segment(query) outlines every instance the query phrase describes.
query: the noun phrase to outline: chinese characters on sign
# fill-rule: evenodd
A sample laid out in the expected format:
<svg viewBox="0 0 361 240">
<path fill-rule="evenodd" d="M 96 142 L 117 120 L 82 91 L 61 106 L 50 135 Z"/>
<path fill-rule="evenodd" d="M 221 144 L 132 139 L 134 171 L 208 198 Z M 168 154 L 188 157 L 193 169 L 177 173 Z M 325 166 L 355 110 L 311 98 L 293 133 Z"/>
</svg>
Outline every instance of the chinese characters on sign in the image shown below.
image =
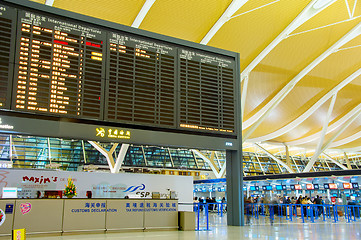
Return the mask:
<svg viewBox="0 0 361 240">
<path fill-rule="evenodd" d="M 136 203 L 138 202 L 132 202 L 134 203 L 127 202 L 126 205 L 126 211 L 129 212 L 143 212 L 141 211 L 150 212 L 176 212 L 177 210 L 177 205 L 176 203 L 162 202 L 142 202 Z"/>
<path fill-rule="evenodd" d="M 84 213 L 97 212 L 101 213 L 102 212 L 116 212 L 119 210 L 117 209 L 108 209 L 105 202 L 98 202 L 94 203 L 94 202 L 92 203 L 85 203 L 84 208 L 71 209 L 71 212 L 76 213 Z"/>
<path fill-rule="evenodd" d="M 104 138 L 104 137 L 116 139 L 130 139 L 131 135 L 131 132 L 128 130 L 119 129 L 115 128 L 106 128 L 98 127 L 100 128 L 96 128 L 96 136 Z"/>
</svg>

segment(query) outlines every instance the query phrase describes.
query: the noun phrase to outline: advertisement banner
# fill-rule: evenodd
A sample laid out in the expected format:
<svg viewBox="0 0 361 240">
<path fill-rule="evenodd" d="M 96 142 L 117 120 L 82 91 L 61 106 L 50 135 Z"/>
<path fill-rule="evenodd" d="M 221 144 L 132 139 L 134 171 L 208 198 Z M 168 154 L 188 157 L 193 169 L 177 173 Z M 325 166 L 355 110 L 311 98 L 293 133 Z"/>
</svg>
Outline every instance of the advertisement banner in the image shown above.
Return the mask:
<svg viewBox="0 0 361 240">
<path fill-rule="evenodd" d="M 59 191 L 64 190 L 69 177 L 72 179 L 76 188 L 77 196 L 74 198 L 86 198 L 86 191 L 92 191 L 92 198 L 131 198 L 150 199 L 153 191 L 159 193 L 161 199 L 169 198 L 171 191 L 175 192 L 179 203 L 193 203 L 193 178 L 189 176 L 180 176 L 158 175 L 149 174 L 119 173 L 115 174 L 99 172 L 78 172 L 47 170 L 29 170 L 5 169 L 0 171 L 0 188 L 9 187 L 14 187 L 18 188 L 18 198 L 36 198 L 39 190 L 42 198 L 45 191 Z M 188 209 L 178 206 L 181 211 Z"/>
</svg>

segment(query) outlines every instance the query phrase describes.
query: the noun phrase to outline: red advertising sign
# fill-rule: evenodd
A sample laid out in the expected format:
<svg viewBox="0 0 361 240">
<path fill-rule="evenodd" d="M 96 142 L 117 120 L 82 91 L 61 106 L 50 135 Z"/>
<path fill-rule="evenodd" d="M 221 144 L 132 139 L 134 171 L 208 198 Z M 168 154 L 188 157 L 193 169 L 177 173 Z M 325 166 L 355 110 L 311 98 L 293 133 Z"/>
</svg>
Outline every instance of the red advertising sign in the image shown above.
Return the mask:
<svg viewBox="0 0 361 240">
<path fill-rule="evenodd" d="M 313 190 L 314 189 L 314 185 L 312 184 L 306 184 L 306 189 L 309 190 Z"/>
<path fill-rule="evenodd" d="M 337 184 L 333 183 L 329 183 L 329 189 L 338 189 Z"/>
<path fill-rule="evenodd" d="M 352 189 L 352 184 L 350 183 L 343 183 L 343 188 L 346 189 Z"/>
<path fill-rule="evenodd" d="M 295 190 L 302 190 L 302 186 L 300 184 L 296 184 L 295 186 Z"/>
</svg>

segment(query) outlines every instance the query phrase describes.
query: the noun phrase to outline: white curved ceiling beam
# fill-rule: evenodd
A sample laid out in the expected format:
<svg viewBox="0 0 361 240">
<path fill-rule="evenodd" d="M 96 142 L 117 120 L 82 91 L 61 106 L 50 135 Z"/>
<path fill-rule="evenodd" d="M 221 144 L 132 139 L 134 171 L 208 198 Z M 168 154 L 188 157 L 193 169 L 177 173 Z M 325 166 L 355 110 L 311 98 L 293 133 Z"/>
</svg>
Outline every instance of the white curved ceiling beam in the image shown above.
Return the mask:
<svg viewBox="0 0 361 240">
<path fill-rule="evenodd" d="M 243 70 L 242 75 L 248 75 L 264 58 L 266 56 L 284 39 L 291 33 L 300 26 L 307 21 L 332 4 L 333 3 L 337 1 L 335 0 L 329 0 L 326 5 L 316 9 L 314 6 L 316 3 L 321 1 L 326 2 L 323 0 L 312 0 L 294 20 L 275 38 L 257 57 Z"/>
<path fill-rule="evenodd" d="M 155 0 L 146 0 L 146 1 L 131 26 L 131 27 L 138 28 L 144 19 L 148 12 L 152 6 L 154 4 Z"/>
<path fill-rule="evenodd" d="M 204 160 L 209 165 L 216 177 L 216 178 L 220 178 L 224 177 L 224 176 L 226 169 L 226 160 L 223 165 L 218 168 L 214 160 L 214 156 L 213 152 L 210 158 L 209 158 L 202 153 L 198 150 L 192 149 L 193 153 Z"/>
<path fill-rule="evenodd" d="M 208 44 L 208 43 L 218 31 L 226 22 L 230 20 L 233 14 L 238 11 L 238 9 L 242 7 L 248 0 L 233 0 L 222 15 L 212 27 L 201 41 L 200 43 L 205 45 Z"/>
<path fill-rule="evenodd" d="M 354 108 L 350 111 L 344 116 L 329 126 L 328 129 L 327 133 L 329 133 L 340 127 L 342 125 L 349 119 L 357 112 L 361 109 L 361 103 Z M 316 140 L 318 137 L 319 139 L 320 132 L 318 132 L 304 138 L 292 141 L 286 142 L 286 144 L 291 145 L 299 145 L 307 143 Z"/>
<path fill-rule="evenodd" d="M 333 163 L 340 167 L 341 169 L 346 170 L 347 170 L 347 167 L 346 167 L 331 157 L 327 154 L 326 153 L 322 153 L 322 155 L 323 155 L 329 160 Z"/>
<path fill-rule="evenodd" d="M 326 150 L 330 145 L 339 135 L 343 133 L 346 128 L 355 120 L 361 115 L 361 109 L 359 109 L 352 117 L 348 119 L 346 123 L 342 125 L 340 129 L 330 138 L 327 141 L 322 147 L 322 151 Z"/>
<path fill-rule="evenodd" d="M 263 121 L 273 109 L 277 107 L 280 102 L 286 97 L 291 90 L 292 90 L 293 86 L 288 88 L 287 88 L 284 93 L 280 96 L 280 98 L 276 100 L 258 120 L 242 135 L 242 143 L 244 143 L 255 130 Z"/>
<path fill-rule="evenodd" d="M 312 70 L 321 62 L 326 58 L 345 44 L 361 34 L 361 22 L 351 30 L 340 39 L 333 45 L 329 48 L 322 54 L 313 61 L 282 88 L 265 106 L 250 118 L 243 122 L 243 129 L 245 129 L 256 123 L 267 111 L 270 108 L 282 98 L 284 98 L 284 94 L 286 94 L 291 89 L 305 76 Z"/>
<path fill-rule="evenodd" d="M 351 82 L 357 77 L 361 75 L 361 68 L 360 68 L 351 75 L 341 82 L 335 87 L 326 94 L 320 99 L 312 106 L 309 108 L 302 114 L 293 121 L 281 128 L 272 133 L 261 136 L 262 137 L 248 139 L 247 141 L 252 142 L 260 142 L 275 138 L 284 134 L 290 131 L 296 127 L 304 121 L 310 116 L 329 99 L 332 95 L 336 93 L 344 87 Z"/>
<path fill-rule="evenodd" d="M 306 166 L 304 170 L 304 172 L 308 172 L 313 166 L 318 158 L 322 152 L 323 144 L 324 140 L 327 130 L 330 120 L 331 116 L 334 106 L 337 96 L 338 95 L 334 94 L 330 103 L 329 107 L 323 127 L 321 131 L 321 136 L 317 145 L 317 147 L 315 152 Z"/>
<path fill-rule="evenodd" d="M 241 91 L 242 89 L 241 98 L 241 119 L 243 119 L 244 111 L 245 107 L 245 103 L 246 97 L 248 86 L 248 82 L 249 78 L 248 75 L 244 77 L 244 80 L 243 85 Z"/>
<path fill-rule="evenodd" d="M 354 134 L 341 140 L 334 142 L 330 145 L 330 148 L 336 147 L 347 144 L 356 140 L 360 138 L 361 138 L 361 132 L 358 132 Z"/>
<path fill-rule="evenodd" d="M 271 158 L 279 164 L 286 168 L 287 171 L 291 173 L 294 173 L 294 171 L 284 162 L 279 159 L 269 152 L 264 148 L 258 144 L 254 143 L 255 146 L 265 153 Z"/>
</svg>

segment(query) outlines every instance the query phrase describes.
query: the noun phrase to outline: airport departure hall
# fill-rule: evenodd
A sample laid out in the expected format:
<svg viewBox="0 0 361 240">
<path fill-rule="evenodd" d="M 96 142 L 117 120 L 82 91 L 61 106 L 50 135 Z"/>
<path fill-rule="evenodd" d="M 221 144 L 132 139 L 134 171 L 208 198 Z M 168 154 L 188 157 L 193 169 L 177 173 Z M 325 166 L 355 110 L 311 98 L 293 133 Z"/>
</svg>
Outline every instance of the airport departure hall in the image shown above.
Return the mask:
<svg viewBox="0 0 361 240">
<path fill-rule="evenodd" d="M 111 0 L 107 1 L 33 0 L 0 0 L 0 239 L 98 239 L 285 239 L 358 239 L 361 233 L 361 94 L 361 31 L 361 0 Z"/>
</svg>

